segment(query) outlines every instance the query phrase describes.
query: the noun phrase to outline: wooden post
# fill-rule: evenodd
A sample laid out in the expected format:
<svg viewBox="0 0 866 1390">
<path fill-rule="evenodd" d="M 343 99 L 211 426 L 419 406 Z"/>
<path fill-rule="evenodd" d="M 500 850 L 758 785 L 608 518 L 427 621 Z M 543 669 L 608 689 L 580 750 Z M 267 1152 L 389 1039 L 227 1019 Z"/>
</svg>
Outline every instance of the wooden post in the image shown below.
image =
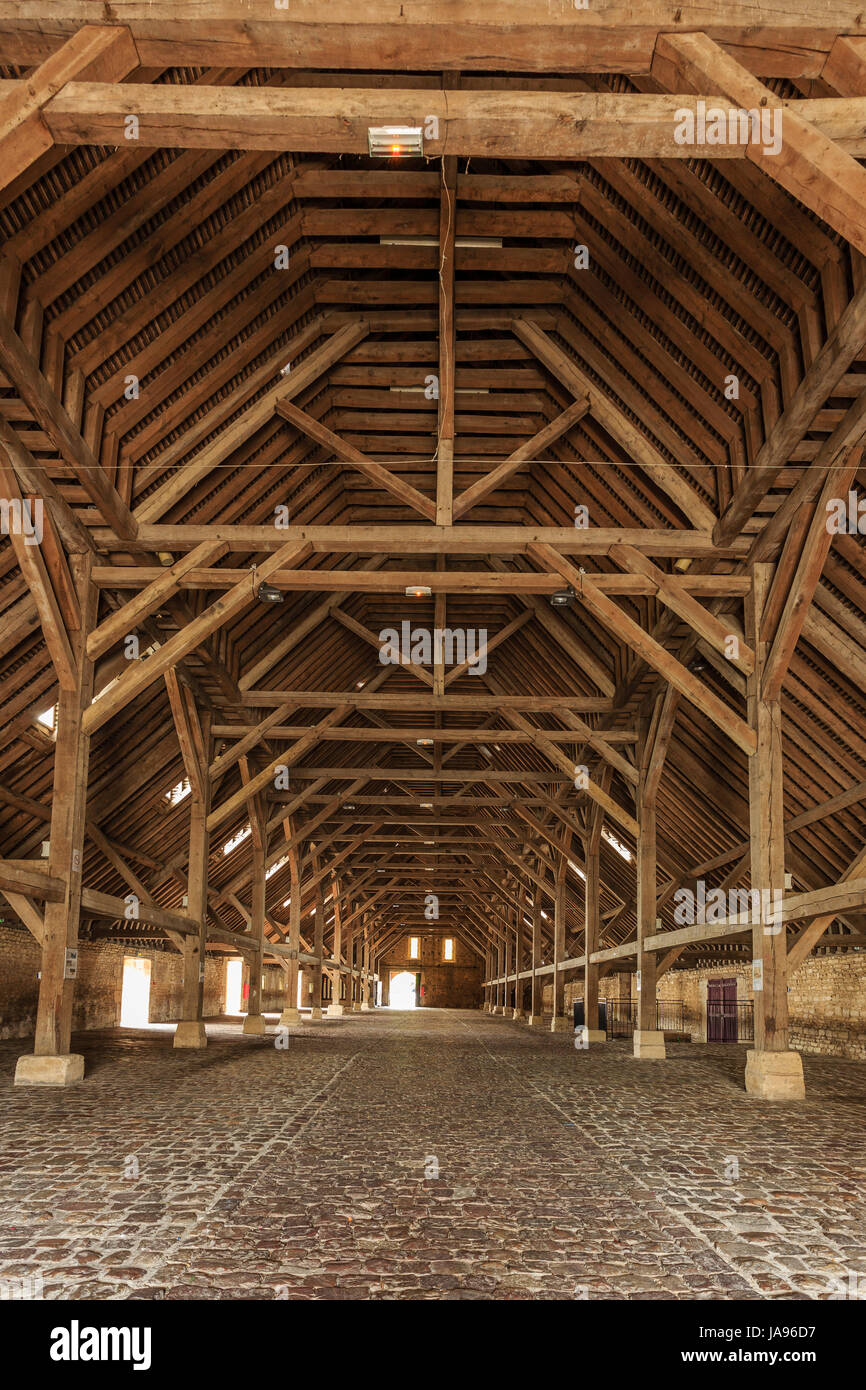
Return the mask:
<svg viewBox="0 0 866 1390">
<path fill-rule="evenodd" d="M 339 898 L 336 874 L 332 879 L 332 899 L 334 910 L 334 931 L 332 951 L 333 958 L 339 961 L 345 949 L 348 962 L 348 950 L 343 940 L 341 909 Z M 342 972 L 334 971 L 332 998 L 327 1010 L 328 1016 L 342 1016 L 346 1010 L 341 1000 L 342 978 Z M 347 1000 L 351 1000 L 351 977 L 347 976 Z"/>
<path fill-rule="evenodd" d="M 748 717 L 757 738 L 756 750 L 749 760 L 749 784 L 751 883 L 753 910 L 752 944 L 755 1045 L 747 1054 L 745 1085 L 748 1093 L 767 1099 L 799 1099 L 805 1096 L 801 1054 L 789 1050 L 788 1027 L 786 936 L 784 920 L 774 921 L 774 908 L 782 901 L 785 883 L 782 726 L 780 695 L 765 700 L 761 690 L 771 635 L 761 630 L 774 568 L 764 563 L 753 566 L 753 585 L 745 600 L 747 639 L 755 652 L 755 668 L 747 683 Z"/>
<path fill-rule="evenodd" d="M 600 848 L 598 842 L 589 838 L 585 860 L 585 953 L 584 976 L 584 1027 L 586 1031 L 586 1040 L 589 1044 L 604 1042 L 607 1033 L 599 1028 L 599 988 L 598 965 L 590 962 L 591 954 L 598 950 L 600 926 L 599 900 L 600 886 Z M 599 829 L 602 820 L 599 815 Z"/>
<path fill-rule="evenodd" d="M 532 939 L 531 943 L 532 961 L 531 995 L 530 1012 L 528 1022 L 530 1026 L 541 1026 L 543 1019 L 542 988 L 542 977 L 537 972 L 542 960 L 541 908 L 537 888 L 536 888 L 533 901 L 532 920 Z"/>
<path fill-rule="evenodd" d="M 656 955 L 643 949 L 643 941 L 657 932 L 656 919 L 656 811 L 655 780 L 649 778 L 653 744 L 649 722 L 643 719 L 639 737 L 639 777 L 637 797 L 637 815 L 639 830 L 637 845 L 637 1015 L 633 1043 L 634 1057 L 642 1059 L 664 1059 L 665 1055 L 664 1034 L 657 1029 L 656 987 Z"/>
<path fill-rule="evenodd" d="M 311 997 L 311 1017 L 314 1021 L 322 1018 L 322 984 L 323 972 L 322 961 L 324 954 L 324 899 L 323 880 L 320 879 L 316 886 L 315 899 L 313 953 L 317 961 L 312 967 L 312 977 L 313 989 Z M 313 858 L 314 872 L 318 873 L 318 861 Z"/>
<path fill-rule="evenodd" d="M 267 837 L 254 833 L 252 852 L 252 884 L 251 933 L 256 949 L 249 962 L 249 990 L 246 1015 L 242 1030 L 244 1034 L 261 1035 L 267 1030 L 262 1012 L 262 980 L 265 916 L 265 877 L 267 853 Z"/>
<path fill-rule="evenodd" d="M 286 993 L 284 1006 L 279 1019 L 279 1026 L 284 1027 L 296 1025 L 302 1021 L 298 1003 L 300 970 L 298 955 L 300 948 L 301 893 L 300 876 L 300 848 L 296 847 L 289 851 L 290 857 L 290 898 L 288 944 L 289 948 L 295 954 L 289 958 L 286 974 Z"/>
<path fill-rule="evenodd" d="M 525 1018 L 524 1001 L 525 984 L 520 978 L 524 960 L 524 919 L 523 896 L 517 910 L 517 919 L 515 943 L 515 962 L 514 966 L 515 982 L 513 1018 L 519 1020 Z"/>
<path fill-rule="evenodd" d="M 34 1051 L 17 1059 L 15 1085 L 67 1085 L 84 1078 L 84 1057 L 70 1052 L 81 904 L 87 786 L 90 741 L 82 726 L 83 714 L 91 702 L 93 690 L 93 666 L 86 653 L 86 640 L 96 621 L 97 593 L 91 581 L 91 557 L 89 553 L 72 553 L 68 562 L 80 613 L 80 627 L 67 633 L 74 666 L 74 684 L 59 691 L 50 836 L 49 874 L 63 882 L 63 900 L 46 903 Z"/>
<path fill-rule="evenodd" d="M 370 924 L 365 924 L 363 937 L 362 958 L 362 994 L 361 1011 L 369 1011 L 371 1007 L 370 954 Z"/>
<path fill-rule="evenodd" d="M 510 920 L 510 914 L 507 910 L 505 917 L 504 968 L 505 979 L 504 984 L 503 1011 L 506 1016 L 511 1015 L 513 1007 L 512 1000 L 512 991 L 508 976 L 512 975 L 513 937 Z"/>
<path fill-rule="evenodd" d="M 204 759 L 204 776 L 197 785 L 191 778 L 188 883 L 188 915 L 199 923 L 199 931 L 183 938 L 183 979 L 182 1016 L 176 1027 L 173 1043 L 175 1048 L 204 1048 L 207 1044 L 203 1010 L 208 878 L 209 838 L 207 819 L 210 812 L 211 784 L 206 770 L 210 760 L 210 716 L 202 715 L 199 721 L 203 737 Z"/>
<path fill-rule="evenodd" d="M 557 857 L 556 868 L 554 909 L 554 965 L 553 988 L 553 1017 L 551 1023 L 551 1032 L 573 1032 L 573 1020 L 567 1016 L 565 1006 L 565 978 L 559 967 L 565 956 L 565 922 L 567 854 L 561 853 Z"/>
</svg>

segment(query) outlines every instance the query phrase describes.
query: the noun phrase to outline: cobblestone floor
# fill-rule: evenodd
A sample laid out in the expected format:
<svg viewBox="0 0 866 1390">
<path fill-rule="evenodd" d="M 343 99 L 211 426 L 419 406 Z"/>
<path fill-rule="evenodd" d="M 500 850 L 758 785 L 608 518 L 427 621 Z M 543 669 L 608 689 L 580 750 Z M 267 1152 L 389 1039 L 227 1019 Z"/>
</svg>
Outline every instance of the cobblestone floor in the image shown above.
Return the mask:
<svg viewBox="0 0 866 1390">
<path fill-rule="evenodd" d="M 544 1034 L 476 1012 L 430 1011 L 355 1016 L 296 1028 L 285 1051 L 224 1021 L 209 1025 L 209 1047 L 202 1053 L 172 1051 L 170 1027 L 82 1034 L 73 1043 L 86 1057 L 86 1082 L 66 1090 L 12 1089 L 12 1077 L 21 1042 L 0 1043 L 0 1279 L 42 1278 L 45 1298 L 295 1299 L 818 1298 L 866 1293 L 866 1063 L 804 1057 L 808 1100 L 798 1104 L 754 1101 L 743 1090 L 744 1049 L 672 1044 L 666 1062 L 635 1062 L 624 1042 L 576 1051 L 569 1036 Z"/>
</svg>

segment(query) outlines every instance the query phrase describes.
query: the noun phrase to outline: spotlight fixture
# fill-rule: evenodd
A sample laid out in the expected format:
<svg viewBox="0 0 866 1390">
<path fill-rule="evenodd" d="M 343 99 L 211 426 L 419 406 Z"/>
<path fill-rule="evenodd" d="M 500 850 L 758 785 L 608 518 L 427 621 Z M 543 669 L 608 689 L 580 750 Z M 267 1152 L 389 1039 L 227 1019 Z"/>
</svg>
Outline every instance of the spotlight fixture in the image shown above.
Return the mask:
<svg viewBox="0 0 866 1390">
<path fill-rule="evenodd" d="M 266 604 L 277 603 L 282 603 L 284 599 L 282 592 L 274 586 L 263 581 L 259 586 L 257 590 L 257 597 L 259 601 Z"/>
<path fill-rule="evenodd" d="M 432 595 L 432 590 L 429 586 L 417 585 L 412 586 L 407 586 L 404 591 L 406 596 L 411 597 L 428 597 Z"/>
<path fill-rule="evenodd" d="M 370 157 L 386 158 L 423 156 L 423 132 L 421 127 L 397 126 L 368 127 L 368 149 Z"/>
<path fill-rule="evenodd" d="M 421 746 L 432 746 L 433 742 L 433 738 L 425 738 L 417 738 L 415 743 Z"/>
<path fill-rule="evenodd" d="M 555 608 L 568 608 L 574 603 L 576 596 L 574 589 L 570 587 L 567 589 L 554 592 L 550 597 L 549 601 L 551 606 Z"/>
</svg>

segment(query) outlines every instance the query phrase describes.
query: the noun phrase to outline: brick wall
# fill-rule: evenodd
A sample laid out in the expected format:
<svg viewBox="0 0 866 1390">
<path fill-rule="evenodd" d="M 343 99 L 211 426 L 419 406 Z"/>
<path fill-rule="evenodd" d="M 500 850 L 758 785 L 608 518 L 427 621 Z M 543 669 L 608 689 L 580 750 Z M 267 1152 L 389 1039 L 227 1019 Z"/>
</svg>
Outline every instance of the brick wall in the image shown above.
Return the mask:
<svg viewBox="0 0 866 1390">
<path fill-rule="evenodd" d="M 854 952 L 844 955 L 808 957 L 789 979 L 790 1046 L 805 1053 L 866 1059 L 866 953 Z M 707 980 L 714 978 L 734 978 L 737 982 L 737 1000 L 741 1002 L 753 1000 L 750 964 L 728 964 L 700 969 L 667 972 L 658 984 L 658 998 L 662 1000 L 681 1000 L 684 1005 L 684 1027 L 697 1040 L 706 1040 Z M 609 976 L 600 980 L 600 998 L 618 997 L 619 980 L 626 982 L 626 998 L 634 994 L 634 976 Z M 583 996 L 582 978 L 565 984 L 566 1006 Z M 544 992 L 545 1008 L 550 1011 L 552 986 L 546 986 Z"/>
<path fill-rule="evenodd" d="M 444 935 L 413 933 L 418 936 L 420 953 L 418 959 L 409 956 L 409 933 L 398 942 L 379 965 L 379 974 L 387 981 L 390 970 L 406 970 L 414 974 L 420 973 L 425 996 L 417 1001 L 423 1007 L 446 1008 L 480 1008 L 483 968 L 480 959 L 458 938 L 454 937 L 454 962 L 446 962 L 443 957 Z"/>
<path fill-rule="evenodd" d="M 151 960 L 150 1022 L 170 1022 L 179 1019 L 182 994 L 182 961 L 178 952 L 127 946 L 114 942 L 81 943 L 79 949 L 79 973 L 76 985 L 73 1018 L 73 1029 L 107 1028 L 119 1024 L 124 958 L 139 955 Z M 0 925 L 0 1038 L 29 1037 L 35 1029 L 40 951 L 35 939 L 26 931 Z M 208 955 L 205 967 L 204 1015 L 209 1018 L 224 1012 L 227 955 Z M 284 1004 L 285 974 L 279 965 L 266 965 L 263 1007 L 268 1012 L 281 1010 Z"/>
</svg>

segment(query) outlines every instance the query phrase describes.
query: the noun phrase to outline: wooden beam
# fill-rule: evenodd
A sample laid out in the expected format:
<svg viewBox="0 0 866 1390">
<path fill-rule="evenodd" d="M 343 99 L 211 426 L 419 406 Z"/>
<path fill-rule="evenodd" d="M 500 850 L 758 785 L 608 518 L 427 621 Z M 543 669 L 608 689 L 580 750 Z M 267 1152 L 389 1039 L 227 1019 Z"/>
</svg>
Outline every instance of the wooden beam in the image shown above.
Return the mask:
<svg viewBox="0 0 866 1390">
<path fill-rule="evenodd" d="M 531 545 L 530 555 L 543 565 L 557 569 L 573 588 L 578 599 L 607 629 L 630 647 L 684 695 L 745 752 L 751 755 L 755 746 L 755 735 L 743 719 L 728 708 L 720 699 L 605 595 L 595 588 L 589 579 L 549 546 Z"/>
<path fill-rule="evenodd" d="M 391 495 L 402 501 L 414 511 L 432 521 L 436 515 L 436 509 L 433 503 L 416 489 L 381 464 L 371 460 L 353 446 L 348 444 L 321 422 L 286 399 L 278 399 L 275 408 L 279 415 L 308 437 L 332 451 L 336 457 L 347 463 Z"/>
<path fill-rule="evenodd" d="M 510 0 L 506 20 L 470 6 L 444 10 L 432 4 L 405 9 L 379 4 L 362 12 L 341 0 L 324 10 L 311 0 L 293 0 L 289 12 L 263 5 L 240 17 L 232 0 L 212 0 L 206 26 L 192 0 L 117 0 L 108 22 L 129 25 L 143 64 L 161 67 L 242 67 L 307 68 L 437 72 L 456 71 L 555 73 L 649 73 L 660 33 L 703 29 L 742 56 L 752 70 L 774 76 L 818 77 L 837 34 L 862 32 L 862 20 L 838 0 L 816 12 L 805 0 L 793 0 L 784 10 L 737 0 L 723 12 L 688 3 L 667 14 L 651 3 L 613 4 L 589 15 L 568 5 L 540 9 L 530 0 Z M 43 60 L 92 16 L 89 0 L 66 0 L 47 27 L 37 5 L 10 5 L 3 26 L 3 61 L 31 65 Z"/>
<path fill-rule="evenodd" d="M 746 536 L 721 547 L 714 541 L 709 529 L 634 527 L 587 528 L 524 525 L 478 526 L 464 524 L 447 528 L 430 525 L 400 524 L 401 550 L 412 555 L 525 555 L 531 544 L 549 544 L 566 554 L 607 555 L 613 544 L 628 544 L 645 554 L 675 558 L 734 559 L 747 557 L 752 543 Z M 273 526 L 217 524 L 141 524 L 138 538 L 123 550 L 152 552 L 186 550 L 205 542 L 224 540 L 232 551 L 252 552 L 277 550 L 288 542 L 311 544 L 315 553 L 393 554 L 395 534 L 392 524 L 292 526 L 279 530 Z M 117 551 L 117 535 L 97 529 L 93 536 L 99 548 Z"/>
<path fill-rule="evenodd" d="M 155 523 L 199 482 L 222 463 L 248 438 L 272 419 L 278 402 L 288 402 L 311 385 L 331 366 L 367 336 L 370 327 L 365 319 L 359 317 L 342 326 L 283 377 L 274 365 L 275 384 L 241 412 L 188 462 L 182 463 L 134 509 L 137 523 Z M 271 542 L 280 545 L 290 538 L 290 532 L 271 526 Z M 186 451 L 182 437 L 173 446 L 181 460 Z M 208 527 L 199 540 L 222 540 Z M 166 460 L 162 459 L 157 470 L 165 472 Z M 170 545 L 156 548 L 171 550 Z"/>
<path fill-rule="evenodd" d="M 836 230 L 862 254 L 866 254 L 866 232 L 861 211 L 866 200 L 866 171 L 805 113 L 812 110 L 820 122 L 822 110 L 827 106 L 841 108 L 845 102 L 786 103 L 704 33 L 661 36 L 653 64 L 653 76 L 671 91 L 720 94 L 739 110 L 765 112 L 778 131 L 778 148 L 768 139 L 751 141 L 743 147 L 746 158 Z M 694 156 L 714 155 L 716 147 L 691 148 Z"/>
<path fill-rule="evenodd" d="M 834 497 L 847 500 L 849 487 L 856 476 L 863 451 L 856 447 L 844 463 L 829 470 L 824 486 L 815 506 L 811 524 L 802 548 L 799 560 L 764 668 L 762 691 L 763 699 L 770 701 L 778 697 L 801 633 L 834 537 L 827 508 Z"/>
<path fill-rule="evenodd" d="M 576 397 L 588 400 L 590 413 L 626 452 L 657 484 L 676 505 L 687 519 L 699 529 L 708 530 L 716 523 L 715 514 L 695 491 L 676 465 L 667 461 L 645 434 L 634 425 L 612 398 L 600 390 L 569 356 L 539 327 L 529 320 L 518 319 L 513 322 L 513 332 Z"/>
<path fill-rule="evenodd" d="M 202 544 L 156 575 L 131 600 L 105 618 L 88 638 L 88 656 L 95 661 L 117 643 L 133 632 L 146 617 L 158 610 L 167 599 L 177 592 L 183 579 L 190 571 L 211 565 L 228 551 L 224 541 Z"/>
<path fill-rule="evenodd" d="M 435 517 L 437 525 L 451 525 L 453 521 L 453 477 L 455 422 L 456 333 L 454 300 L 455 248 L 457 213 L 457 161 L 456 156 L 443 154 L 440 175 L 439 238 L 439 397 L 436 454 L 436 471 L 437 487 Z M 449 77 L 447 84 L 450 89 L 455 83 Z"/>
<path fill-rule="evenodd" d="M 272 571 L 287 563 L 291 564 L 307 558 L 311 548 L 290 543 L 267 559 L 244 580 L 215 602 L 161 646 L 150 656 L 136 662 L 97 700 L 84 713 L 83 726 L 88 733 L 92 733 L 125 707 L 187 654 L 244 608 L 255 602 L 258 585 L 268 579 Z"/>
<path fill-rule="evenodd" d="M 41 551 L 41 535 L 37 536 L 35 527 L 30 535 L 24 534 L 10 514 L 7 527 L 9 537 L 20 570 L 35 603 L 47 651 L 53 665 L 60 688 L 69 691 L 76 689 L 78 681 L 77 667 L 70 642 L 67 626 Z M 23 502 L 16 475 L 10 463 L 0 455 L 0 486 L 11 507 L 23 508 Z"/>
<path fill-rule="evenodd" d="M 6 188 L 53 146 L 53 136 L 44 121 L 42 114 L 47 103 L 71 80 L 108 83 L 119 82 L 138 66 L 138 56 L 129 28 L 86 24 L 45 59 L 24 82 L 14 84 L 16 89 L 0 99 L 0 188 Z"/>
<path fill-rule="evenodd" d="M 675 577 L 667 575 L 645 556 L 631 546 L 613 546 L 609 553 L 612 560 L 630 573 L 642 576 L 655 584 L 657 597 L 700 636 L 744 674 L 749 674 L 754 668 L 754 654 L 743 639 L 737 638 L 737 655 L 731 655 L 731 626 L 708 611 L 678 583 Z M 596 584 L 594 576 L 589 577 Z"/>
<path fill-rule="evenodd" d="M 453 519 L 457 520 L 498 489 L 527 463 L 537 463 L 537 456 L 570 430 L 586 414 L 590 404 L 588 398 L 584 396 L 574 402 L 564 411 L 487 474 L 462 492 L 454 502 Z"/>
<path fill-rule="evenodd" d="M 550 161 L 608 158 L 693 159 L 695 149 L 677 140 L 678 111 L 696 109 L 699 99 L 712 106 L 712 96 L 595 92 L 464 90 L 446 92 L 435 88 L 210 87 L 196 84 L 136 85 L 133 94 L 114 84 L 72 81 L 42 107 L 43 119 L 57 144 L 121 145 L 128 114 L 138 115 L 140 146 L 154 148 L 232 148 L 368 155 L 368 127 L 392 123 L 397 109 L 406 125 L 424 127 L 432 116 L 439 119 L 440 136 L 424 140 L 425 155 L 536 160 L 541 150 Z M 785 100 L 785 116 L 812 133 L 808 158 L 837 141 L 854 155 L 863 153 L 862 116 L 857 98 L 843 101 Z M 750 155 L 749 145 L 727 143 L 711 146 L 713 160 L 739 159 Z M 793 190 L 806 182 L 798 162 L 784 175 Z M 0 85 L 0 96 L 19 91 L 16 82 Z M 828 177 L 823 186 L 836 194 L 836 182 Z M 836 202 L 847 215 L 849 206 L 837 196 Z M 744 71 L 729 57 L 733 69 Z"/>
<path fill-rule="evenodd" d="M 69 471 L 70 478 L 84 490 L 110 528 L 110 545 L 116 549 L 118 538 L 129 540 L 135 538 L 138 529 L 136 521 L 110 482 L 105 471 L 74 425 L 62 404 L 50 387 L 37 362 L 5 317 L 0 314 L 0 366 L 12 382 L 41 428 L 45 431 L 60 456 L 55 462 Z"/>
</svg>

